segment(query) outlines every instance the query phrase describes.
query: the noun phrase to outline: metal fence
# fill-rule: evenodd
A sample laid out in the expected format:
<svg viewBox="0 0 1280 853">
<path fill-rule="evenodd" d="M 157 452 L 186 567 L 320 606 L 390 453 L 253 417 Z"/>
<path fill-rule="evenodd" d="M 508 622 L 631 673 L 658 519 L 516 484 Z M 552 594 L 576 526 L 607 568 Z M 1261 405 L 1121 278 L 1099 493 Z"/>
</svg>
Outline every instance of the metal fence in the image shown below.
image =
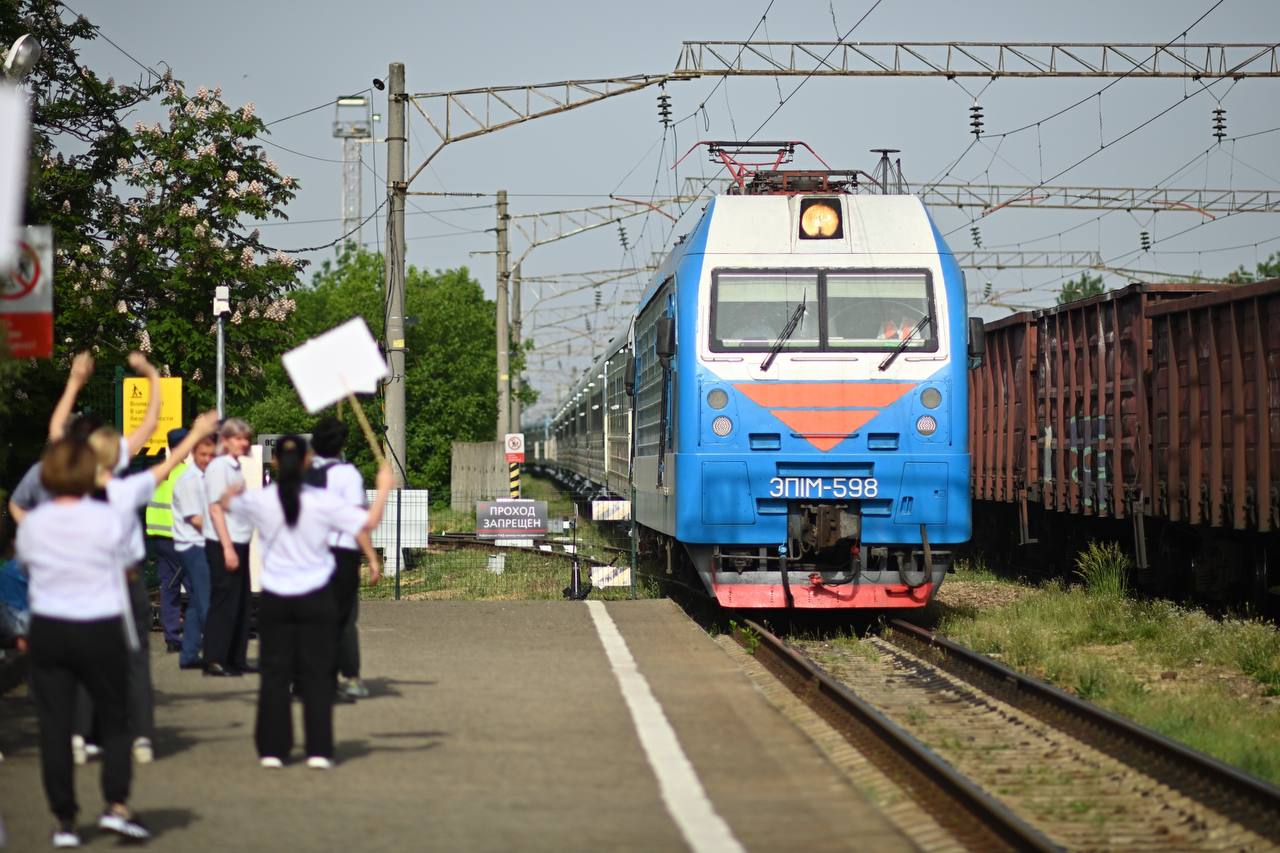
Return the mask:
<svg viewBox="0 0 1280 853">
<path fill-rule="evenodd" d="M 429 547 L 405 550 L 403 570 L 398 577 L 390 574 L 376 587 L 364 587 L 364 598 L 398 598 L 424 600 L 559 600 L 573 587 L 574 563 L 576 558 L 580 591 L 596 586 L 596 597 L 627 597 L 630 593 L 630 554 L 623 550 L 609 552 L 597 547 L 574 546 L 568 542 L 537 540 L 532 547 L 507 547 L 466 537 L 439 535 L 433 537 Z M 601 588 L 606 582 L 615 585 Z"/>
</svg>

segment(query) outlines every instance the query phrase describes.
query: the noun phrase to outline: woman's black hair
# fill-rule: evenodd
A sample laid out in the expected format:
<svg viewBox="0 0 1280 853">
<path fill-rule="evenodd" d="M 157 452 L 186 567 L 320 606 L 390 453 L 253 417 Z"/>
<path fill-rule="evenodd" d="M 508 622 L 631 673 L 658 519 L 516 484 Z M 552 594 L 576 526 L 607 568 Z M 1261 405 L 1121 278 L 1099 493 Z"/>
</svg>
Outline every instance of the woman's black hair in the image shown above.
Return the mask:
<svg viewBox="0 0 1280 853">
<path fill-rule="evenodd" d="M 277 468 L 276 481 L 279 498 L 288 527 L 295 527 L 300 511 L 300 494 L 303 483 L 307 450 L 307 443 L 300 435 L 291 434 L 281 437 L 274 448 L 274 456 Z"/>
</svg>

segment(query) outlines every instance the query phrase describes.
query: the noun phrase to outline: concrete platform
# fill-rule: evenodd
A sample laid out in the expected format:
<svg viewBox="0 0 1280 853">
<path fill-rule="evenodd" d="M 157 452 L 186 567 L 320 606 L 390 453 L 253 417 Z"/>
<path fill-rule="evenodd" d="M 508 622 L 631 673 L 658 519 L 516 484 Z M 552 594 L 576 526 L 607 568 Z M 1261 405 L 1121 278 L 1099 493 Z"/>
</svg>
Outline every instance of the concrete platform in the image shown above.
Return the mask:
<svg viewBox="0 0 1280 853">
<path fill-rule="evenodd" d="M 132 803 L 157 835 L 152 847 L 188 851 L 240 849 L 461 850 L 681 850 L 689 845 L 672 818 L 586 604 L 550 602 L 362 602 L 361 610 L 363 666 L 373 697 L 335 710 L 338 767 L 328 772 L 307 770 L 298 760 L 281 772 L 258 769 L 252 739 L 257 678 L 213 679 L 177 669 L 175 654 L 153 658 L 157 695 L 157 762 L 136 769 Z M 912 846 L 755 690 L 724 652 L 667 601 L 610 602 L 607 607 L 718 814 L 746 850 L 905 850 Z M 12 850 L 46 849 L 52 825 L 40 781 L 33 708 L 11 697 L 0 702 L 0 807 Z M 96 763 L 76 770 L 85 846 L 115 845 L 89 827 L 101 804 Z M 300 708 L 295 709 L 295 742 L 301 743 Z"/>
</svg>

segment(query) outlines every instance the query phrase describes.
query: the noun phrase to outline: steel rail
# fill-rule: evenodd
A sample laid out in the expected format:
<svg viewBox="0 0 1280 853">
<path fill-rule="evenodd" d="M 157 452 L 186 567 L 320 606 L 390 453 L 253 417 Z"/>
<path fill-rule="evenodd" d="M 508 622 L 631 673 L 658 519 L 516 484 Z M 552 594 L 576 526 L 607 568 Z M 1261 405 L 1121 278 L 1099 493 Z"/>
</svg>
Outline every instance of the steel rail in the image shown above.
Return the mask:
<svg viewBox="0 0 1280 853">
<path fill-rule="evenodd" d="M 996 688 L 1002 701 L 1058 726 L 1067 721 L 1069 733 L 1119 758 L 1199 802 L 1206 803 L 1260 835 L 1280 842 L 1280 788 L 1046 683 L 1039 681 L 934 633 L 901 620 L 890 620 L 887 625 L 891 641 L 925 650 L 932 663 L 969 682 L 976 676 Z"/>
<path fill-rule="evenodd" d="M 922 807 L 971 849 L 1001 849 L 1051 851 L 1062 849 L 962 775 L 917 740 L 816 665 L 753 620 L 745 620 L 749 635 L 740 630 L 734 636 L 762 665 L 873 760 L 883 768 L 886 762 L 905 770 L 906 784 Z"/>
</svg>

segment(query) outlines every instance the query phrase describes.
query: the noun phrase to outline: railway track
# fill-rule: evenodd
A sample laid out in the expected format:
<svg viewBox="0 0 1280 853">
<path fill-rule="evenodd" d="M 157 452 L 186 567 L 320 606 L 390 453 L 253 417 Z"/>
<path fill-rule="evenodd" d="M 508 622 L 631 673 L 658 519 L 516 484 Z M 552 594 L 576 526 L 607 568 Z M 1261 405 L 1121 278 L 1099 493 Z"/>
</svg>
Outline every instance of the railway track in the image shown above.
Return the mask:
<svg viewBox="0 0 1280 853">
<path fill-rule="evenodd" d="M 881 634 L 850 648 L 837 648 L 820 640 L 797 642 L 793 648 L 752 622 L 736 636 L 755 658 L 857 748 L 867 752 L 880 771 L 953 836 L 950 845 L 971 849 L 1164 850 L 1280 850 L 1280 790 L 910 624 L 892 621 Z"/>
</svg>

